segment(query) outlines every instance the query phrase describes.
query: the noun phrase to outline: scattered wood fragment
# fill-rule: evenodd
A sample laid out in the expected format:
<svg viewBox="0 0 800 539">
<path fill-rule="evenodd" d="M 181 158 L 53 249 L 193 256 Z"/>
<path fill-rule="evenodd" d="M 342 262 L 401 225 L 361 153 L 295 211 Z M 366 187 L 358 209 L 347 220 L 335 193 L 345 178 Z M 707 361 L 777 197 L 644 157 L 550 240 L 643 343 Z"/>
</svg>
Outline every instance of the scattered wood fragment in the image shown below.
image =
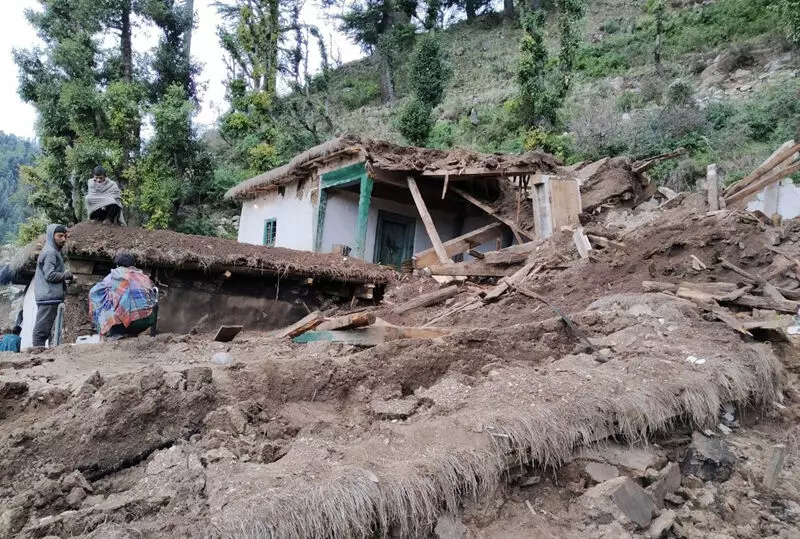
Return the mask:
<svg viewBox="0 0 800 539">
<path fill-rule="evenodd" d="M 751 320 L 742 322 L 742 326 L 747 330 L 758 329 L 771 329 L 775 330 L 780 329 L 784 329 L 789 326 L 791 322 L 780 318 L 773 318 L 775 319 L 763 320 Z"/>
<path fill-rule="evenodd" d="M 468 254 L 474 258 L 481 260 L 485 257 L 484 253 L 482 253 L 474 249 L 468 249 Z"/>
<path fill-rule="evenodd" d="M 734 302 L 752 290 L 752 286 L 744 286 L 746 287 L 739 288 L 727 294 L 716 296 L 716 300 L 721 303 L 729 303 Z"/>
<path fill-rule="evenodd" d="M 588 234 L 587 236 L 590 241 L 606 249 L 614 248 L 620 250 L 624 252 L 629 252 L 625 244 L 602 236 L 592 235 L 594 234 Z"/>
<path fill-rule="evenodd" d="M 725 202 L 729 205 L 741 202 L 756 194 L 765 188 L 786 178 L 799 171 L 800 171 L 800 160 L 788 161 L 784 164 L 782 164 L 749 186 L 725 198 Z"/>
<path fill-rule="evenodd" d="M 696 271 L 700 271 L 707 270 L 708 266 L 700 260 L 697 256 L 693 255 L 689 255 L 692 262 L 692 268 Z"/>
<path fill-rule="evenodd" d="M 643 281 L 642 286 L 644 292 L 649 293 L 666 292 L 675 293 L 678 289 L 678 285 L 673 283 L 653 281 Z"/>
<path fill-rule="evenodd" d="M 214 338 L 214 342 L 231 342 L 243 329 L 243 325 L 237 325 L 233 326 L 221 326 L 218 330 Z"/>
<path fill-rule="evenodd" d="M 452 285 L 445 288 L 441 289 L 419 296 L 412 300 L 394 309 L 394 314 L 402 314 L 415 309 L 435 305 L 455 296 L 459 293 L 459 289 L 457 285 Z"/>
<path fill-rule="evenodd" d="M 706 185 L 709 209 L 711 211 L 715 211 L 720 209 L 719 188 L 719 181 L 717 169 L 717 164 L 710 164 L 707 168 L 707 172 Z"/>
<path fill-rule="evenodd" d="M 769 283 L 761 277 L 749 273 L 723 258 L 720 262 L 722 266 L 740 275 L 757 283 L 768 297 L 776 302 L 781 303 L 787 301 L 786 299 L 777 288 Z"/>
<path fill-rule="evenodd" d="M 506 277 L 511 270 L 494 265 L 487 264 L 483 261 L 472 261 L 470 262 L 453 263 L 445 265 L 436 264 L 429 267 L 431 275 L 461 276 L 476 277 Z"/>
<path fill-rule="evenodd" d="M 657 187 L 657 192 L 659 193 L 667 199 L 667 201 L 674 199 L 678 196 L 677 192 L 669 188 L 663 186 Z"/>
<path fill-rule="evenodd" d="M 800 303 L 788 300 L 778 301 L 772 298 L 747 295 L 743 295 L 743 296 L 730 302 L 733 304 L 751 308 L 768 309 L 788 313 L 796 313 L 800 304 Z"/>
<path fill-rule="evenodd" d="M 526 261 L 532 252 L 537 246 L 537 242 L 528 242 L 523 244 L 511 246 L 501 250 L 484 253 L 484 262 L 488 264 L 499 265 L 504 264 L 506 265 L 515 264 Z"/>
<path fill-rule="evenodd" d="M 295 343 L 326 342 L 337 342 L 350 345 L 369 346 L 374 346 L 395 340 L 404 339 L 433 339 L 452 334 L 455 330 L 449 328 L 381 326 L 372 326 L 350 330 L 332 331 L 309 331 L 297 336 L 293 339 Z"/>
<path fill-rule="evenodd" d="M 318 331 L 327 331 L 353 329 L 370 325 L 375 323 L 376 317 L 374 313 L 366 312 L 361 313 L 357 313 L 330 319 L 317 326 L 315 329 Z"/>
<path fill-rule="evenodd" d="M 501 280 L 501 282 L 487 293 L 482 300 L 487 303 L 494 301 L 504 294 L 510 287 L 522 282 L 529 275 L 538 273 L 544 267 L 541 265 L 537 266 L 536 262 L 532 261 L 521 268 L 511 276 Z"/>
<path fill-rule="evenodd" d="M 721 282 L 711 282 L 703 283 L 682 281 L 679 286 L 689 288 L 710 294 L 716 297 L 732 293 L 738 289 L 737 283 Z"/>
<path fill-rule="evenodd" d="M 416 206 L 440 263 L 445 264 L 451 262 L 442 243 L 437 230 L 429 213 L 425 203 L 414 178 L 409 176 L 407 179 L 409 189 Z"/>
<path fill-rule="evenodd" d="M 715 297 L 709 293 L 685 287 L 679 287 L 676 292 L 676 295 L 681 298 L 686 299 L 697 302 L 707 303 L 711 303 L 715 301 Z"/>
<path fill-rule="evenodd" d="M 589 253 L 592 249 L 591 245 L 583 230 L 583 227 L 577 227 L 573 232 L 573 241 L 578 251 L 581 258 L 585 259 L 589 257 Z"/>
<path fill-rule="evenodd" d="M 536 240 L 535 235 L 521 229 L 515 222 L 500 215 L 492 208 L 458 187 L 451 187 L 451 190 L 458 194 L 463 198 L 485 212 L 508 226 L 514 233 L 518 243 L 522 244 L 523 242 L 522 237 L 526 237 L 530 240 Z"/>
<path fill-rule="evenodd" d="M 771 456 L 764 475 L 763 484 L 766 489 L 771 491 L 776 488 L 781 471 L 782 471 L 787 451 L 787 446 L 783 444 L 778 444 L 773 446 Z"/>
<path fill-rule="evenodd" d="M 503 229 L 503 224 L 498 222 L 488 225 L 447 241 L 443 244 L 448 258 L 465 252 L 497 237 L 502 235 Z M 439 260 L 434 248 L 430 248 L 414 255 L 413 259 L 415 268 L 419 269 L 430 266 L 437 263 Z"/>
<path fill-rule="evenodd" d="M 633 163 L 632 170 L 638 174 L 645 172 L 655 166 L 666 161 L 679 157 L 685 154 L 686 152 L 685 148 L 680 147 L 675 150 Z"/>
<path fill-rule="evenodd" d="M 294 338 L 309 330 L 313 329 L 323 322 L 324 322 L 324 317 L 320 311 L 314 311 L 299 321 L 279 332 L 276 336 L 278 338 Z"/>
</svg>

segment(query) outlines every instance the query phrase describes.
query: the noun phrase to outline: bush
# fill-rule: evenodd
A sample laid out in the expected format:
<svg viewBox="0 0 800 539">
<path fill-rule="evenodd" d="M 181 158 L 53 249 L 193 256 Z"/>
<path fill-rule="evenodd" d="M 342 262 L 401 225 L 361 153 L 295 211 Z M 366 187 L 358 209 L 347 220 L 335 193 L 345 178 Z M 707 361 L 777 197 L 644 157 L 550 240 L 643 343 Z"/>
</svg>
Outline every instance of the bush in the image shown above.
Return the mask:
<svg viewBox="0 0 800 539">
<path fill-rule="evenodd" d="M 348 79 L 340 92 L 339 99 L 340 103 L 348 110 L 355 110 L 369 104 L 379 101 L 381 93 L 380 87 L 378 83 L 372 80 L 366 79 Z"/>
<path fill-rule="evenodd" d="M 398 118 L 397 127 L 400 133 L 408 143 L 418 146 L 424 146 L 428 139 L 429 134 L 433 126 L 432 110 L 430 106 L 416 98 L 411 98 L 402 109 Z"/>
<path fill-rule="evenodd" d="M 693 103 L 693 91 L 691 86 L 686 82 L 680 79 L 677 79 L 668 86 L 666 96 L 669 105 L 681 107 L 689 105 Z"/>
<path fill-rule="evenodd" d="M 705 110 L 706 119 L 714 130 L 720 130 L 728 126 L 732 117 L 736 114 L 736 110 L 729 102 L 715 102 L 710 104 L 709 104 Z"/>
<path fill-rule="evenodd" d="M 630 66 L 627 58 L 619 52 L 613 51 L 605 51 L 601 48 L 590 46 L 584 46 L 579 49 L 575 63 L 576 69 L 583 71 L 587 76 L 596 78 L 616 75 L 628 70 Z"/>
<path fill-rule="evenodd" d="M 649 78 L 642 83 L 641 88 L 641 98 L 644 103 L 660 103 L 664 92 L 663 81 L 658 78 Z"/>
<path fill-rule="evenodd" d="M 573 139 L 571 135 L 567 133 L 559 134 L 543 130 L 538 128 L 534 128 L 527 133 L 524 144 L 526 150 L 538 150 L 553 154 L 564 162 L 573 152 Z"/>
<path fill-rule="evenodd" d="M 45 216 L 39 215 L 30 218 L 25 222 L 19 225 L 17 243 L 21 245 L 26 245 L 31 242 L 36 240 L 46 232 L 46 228 L 49 222 Z"/>
<path fill-rule="evenodd" d="M 621 24 L 619 20 L 611 18 L 606 18 L 600 27 L 600 30 L 608 34 L 613 34 L 618 33 L 621 29 Z"/>
<path fill-rule="evenodd" d="M 631 112 L 632 110 L 642 108 L 644 102 L 640 93 L 628 90 L 619 95 L 616 100 L 616 107 L 621 112 Z"/>
<path fill-rule="evenodd" d="M 779 144 L 791 138 L 795 138 L 800 130 L 800 82 L 795 81 L 762 90 L 748 101 L 744 105 L 731 121 L 745 126 L 749 137 L 755 141 L 773 144 Z"/>
<path fill-rule="evenodd" d="M 431 131 L 427 143 L 428 147 L 445 150 L 452 148 L 455 140 L 456 132 L 456 127 L 454 124 L 447 122 L 436 122 Z"/>
</svg>

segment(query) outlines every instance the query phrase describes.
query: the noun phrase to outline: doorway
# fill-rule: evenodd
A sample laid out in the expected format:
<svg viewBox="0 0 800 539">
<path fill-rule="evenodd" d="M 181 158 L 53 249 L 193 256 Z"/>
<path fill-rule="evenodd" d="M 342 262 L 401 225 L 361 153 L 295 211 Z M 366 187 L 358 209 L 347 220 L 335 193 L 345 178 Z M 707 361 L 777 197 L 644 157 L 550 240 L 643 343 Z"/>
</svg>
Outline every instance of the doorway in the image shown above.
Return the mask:
<svg viewBox="0 0 800 539">
<path fill-rule="evenodd" d="M 412 257 L 413 253 L 414 240 L 416 219 L 401 215 L 383 211 L 379 211 L 377 224 L 374 260 L 375 264 L 381 264 L 401 269 L 402 263 Z"/>
</svg>

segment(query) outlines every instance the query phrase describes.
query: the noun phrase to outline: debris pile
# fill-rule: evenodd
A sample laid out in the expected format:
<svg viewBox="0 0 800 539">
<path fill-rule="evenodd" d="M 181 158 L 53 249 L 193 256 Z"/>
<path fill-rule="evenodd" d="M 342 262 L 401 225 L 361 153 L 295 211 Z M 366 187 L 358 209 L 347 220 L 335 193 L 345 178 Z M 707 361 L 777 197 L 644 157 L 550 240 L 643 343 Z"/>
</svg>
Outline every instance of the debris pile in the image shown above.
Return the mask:
<svg viewBox="0 0 800 539">
<path fill-rule="evenodd" d="M 645 164 L 620 161 L 587 166 L 583 195 L 604 191 L 579 224 L 561 225 L 548 237 L 484 254 L 473 250 L 486 230 L 447 247 L 476 255 L 474 261 L 453 263 L 451 274 L 440 273 L 438 258 L 417 253 L 417 275 L 403 275 L 380 300 L 315 311 L 297 323 L 269 335 L 229 327 L 212 337 L 167 335 L 88 347 L 64 346 L 0 363 L 0 536 L 152 537 L 173 536 L 334 537 L 711 537 L 792 537 L 800 523 L 800 477 L 797 473 L 800 406 L 796 345 L 800 328 L 800 221 L 781 221 L 733 207 L 711 209 L 708 193 L 661 195 L 641 180 Z"/>
</svg>

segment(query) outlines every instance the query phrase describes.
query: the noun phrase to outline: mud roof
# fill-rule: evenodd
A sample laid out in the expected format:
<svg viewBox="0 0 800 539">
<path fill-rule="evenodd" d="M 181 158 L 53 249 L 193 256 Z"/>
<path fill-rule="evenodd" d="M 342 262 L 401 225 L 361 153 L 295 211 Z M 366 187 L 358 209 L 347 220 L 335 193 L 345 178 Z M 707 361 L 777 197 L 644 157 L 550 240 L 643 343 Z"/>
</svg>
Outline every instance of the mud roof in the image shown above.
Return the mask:
<svg viewBox="0 0 800 539">
<path fill-rule="evenodd" d="M 233 240 L 184 234 L 168 230 L 149 230 L 132 227 L 120 227 L 84 222 L 71 228 L 64 252 L 67 258 L 97 260 L 112 260 L 117 253 L 124 251 L 131 253 L 139 266 L 209 271 L 216 270 L 226 270 L 237 273 L 276 275 L 282 278 L 295 277 L 309 277 L 332 281 L 380 284 L 388 282 L 395 274 L 392 269 L 333 254 L 321 254 L 283 248 L 244 244 Z M 44 242 L 44 236 L 27 245 L 11 262 L 10 266 L 17 273 L 31 272 Z"/>
<path fill-rule="evenodd" d="M 419 177 L 439 178 L 460 176 L 474 178 L 500 177 L 541 172 L 553 173 L 561 163 L 553 156 L 542 152 L 529 152 L 522 154 L 483 154 L 464 149 L 442 150 L 397 145 L 386 141 L 366 139 L 353 135 L 346 135 L 311 148 L 297 155 L 287 164 L 246 180 L 228 191 L 225 198 L 239 200 L 254 198 L 260 193 L 305 177 L 314 168 L 335 157 L 355 157 L 362 156 L 372 174 L 382 171 L 388 173 L 403 173 Z"/>
</svg>

